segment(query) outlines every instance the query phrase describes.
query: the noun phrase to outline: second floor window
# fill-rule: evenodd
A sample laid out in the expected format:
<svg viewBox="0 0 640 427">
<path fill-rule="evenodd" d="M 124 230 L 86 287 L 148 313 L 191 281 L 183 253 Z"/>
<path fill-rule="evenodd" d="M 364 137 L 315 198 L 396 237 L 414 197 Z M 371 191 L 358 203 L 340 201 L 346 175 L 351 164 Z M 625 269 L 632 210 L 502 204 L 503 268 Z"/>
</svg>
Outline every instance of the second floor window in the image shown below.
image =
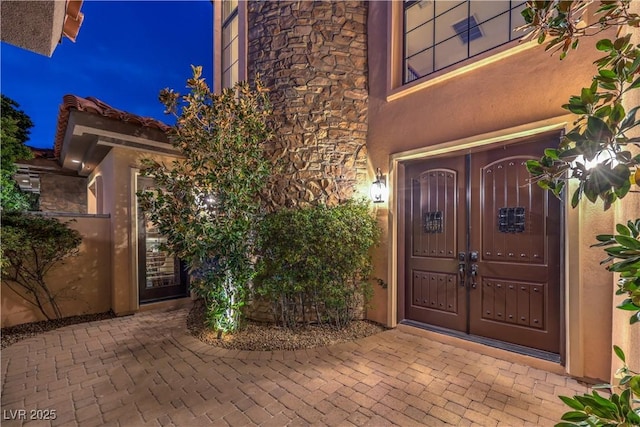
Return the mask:
<svg viewBox="0 0 640 427">
<path fill-rule="evenodd" d="M 224 0 L 222 3 L 222 88 L 232 87 L 239 79 L 239 29 L 238 6 L 238 0 Z"/>
<path fill-rule="evenodd" d="M 524 32 L 513 30 L 525 23 L 521 13 L 526 6 L 524 1 L 506 0 L 493 1 L 477 0 L 455 1 L 433 0 L 404 0 L 404 33 L 403 80 L 404 84 L 428 75 L 524 36 Z"/>
</svg>

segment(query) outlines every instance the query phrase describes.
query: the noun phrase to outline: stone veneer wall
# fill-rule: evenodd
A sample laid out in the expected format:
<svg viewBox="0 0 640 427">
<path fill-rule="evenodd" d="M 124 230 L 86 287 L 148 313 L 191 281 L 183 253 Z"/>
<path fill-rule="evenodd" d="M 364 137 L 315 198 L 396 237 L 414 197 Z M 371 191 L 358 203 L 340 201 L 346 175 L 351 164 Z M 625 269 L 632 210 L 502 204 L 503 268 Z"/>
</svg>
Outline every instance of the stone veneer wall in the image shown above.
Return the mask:
<svg viewBox="0 0 640 427">
<path fill-rule="evenodd" d="M 273 209 L 320 203 L 334 205 L 353 196 L 359 183 L 367 182 L 367 153 L 366 149 L 368 106 L 367 45 L 366 35 L 367 1 L 248 1 L 248 81 L 253 81 L 258 73 L 269 90 L 273 109 L 273 121 L 275 136 L 267 151 L 281 168 L 269 184 L 264 198 L 268 208 Z M 247 308 L 246 313 L 249 318 L 260 320 L 272 320 L 270 305 L 262 301 L 253 301 Z"/>
<path fill-rule="evenodd" d="M 41 211 L 50 212 L 79 213 L 87 213 L 87 180 L 83 177 L 77 177 L 44 173 L 40 175 L 40 196 L 39 203 Z"/>
<path fill-rule="evenodd" d="M 367 155 L 366 148 L 368 104 L 366 18 L 367 20 L 367 1 L 250 1 L 248 5 L 248 75 L 251 82 L 258 73 L 270 92 L 276 136 L 269 147 L 269 153 L 282 167 L 268 187 L 265 197 L 270 208 L 287 207 L 318 203 L 336 204 L 353 196 L 357 184 L 367 182 Z"/>
</svg>

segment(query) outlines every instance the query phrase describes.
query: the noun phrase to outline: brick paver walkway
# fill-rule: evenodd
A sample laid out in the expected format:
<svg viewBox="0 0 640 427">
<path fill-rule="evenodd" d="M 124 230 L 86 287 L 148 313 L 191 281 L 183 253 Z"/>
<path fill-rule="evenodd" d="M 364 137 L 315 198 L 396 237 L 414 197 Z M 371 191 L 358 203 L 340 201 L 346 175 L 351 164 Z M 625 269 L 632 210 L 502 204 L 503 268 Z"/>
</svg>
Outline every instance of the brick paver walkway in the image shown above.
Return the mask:
<svg viewBox="0 0 640 427">
<path fill-rule="evenodd" d="M 480 354 L 395 329 L 350 343 L 312 350 L 285 352 L 248 352 L 220 350 L 203 344 L 185 333 L 185 309 L 169 312 L 155 312 L 67 327 L 20 342 L 2 350 L 2 425 L 63 425 L 102 426 L 175 425 L 179 426 L 234 425 L 284 426 L 289 425 L 419 425 L 438 426 L 446 424 L 494 426 L 553 425 L 565 410 L 556 395 L 587 391 L 584 386 L 567 377 Z M 29 420 L 50 416 L 54 409 L 56 420 L 46 422 Z"/>
</svg>

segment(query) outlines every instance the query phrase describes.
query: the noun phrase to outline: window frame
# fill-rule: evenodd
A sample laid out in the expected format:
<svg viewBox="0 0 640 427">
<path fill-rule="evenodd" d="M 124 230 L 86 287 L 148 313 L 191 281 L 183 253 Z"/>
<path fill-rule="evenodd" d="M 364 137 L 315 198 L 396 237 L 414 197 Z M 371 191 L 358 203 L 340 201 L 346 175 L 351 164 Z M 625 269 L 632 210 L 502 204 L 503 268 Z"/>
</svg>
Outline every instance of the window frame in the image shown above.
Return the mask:
<svg viewBox="0 0 640 427">
<path fill-rule="evenodd" d="M 241 7 L 237 1 L 235 7 L 230 11 L 226 17 L 222 15 L 221 32 L 221 54 L 220 59 L 221 83 L 221 87 L 224 88 L 233 86 L 236 82 L 231 82 L 229 86 L 225 85 L 225 76 L 227 72 L 232 73 L 232 67 L 237 67 L 238 82 L 241 78 L 240 75 L 241 33 L 239 8 Z M 228 46 L 230 49 L 234 40 L 237 40 L 237 57 L 236 61 L 230 64 L 225 64 L 225 50 Z M 227 44 L 224 36 L 225 30 L 232 25 L 234 20 L 237 20 L 237 33 Z M 222 0 L 221 11 L 224 10 L 224 4 L 231 0 Z"/>
<path fill-rule="evenodd" d="M 460 64 L 478 57 L 484 57 L 487 53 L 519 40 L 523 38 L 526 34 L 524 32 L 516 38 L 513 34 L 513 11 L 527 2 L 520 0 L 509 0 L 509 8 L 503 12 L 491 16 L 483 20 L 476 19 L 477 27 L 493 20 L 506 14 L 508 18 L 508 40 L 477 52 L 471 55 L 471 43 L 466 43 L 466 53 L 465 57 L 436 69 L 436 62 L 435 48 L 452 39 L 459 36 L 457 33 L 436 43 L 436 20 L 456 8 L 466 6 L 466 19 L 473 15 L 471 13 L 471 6 L 472 0 L 464 0 L 436 14 L 436 4 L 435 0 L 429 7 L 433 7 L 433 17 L 413 28 L 412 31 L 431 22 L 433 23 L 433 43 L 429 45 L 425 45 L 420 51 L 411 55 L 412 57 L 431 49 L 431 59 L 432 71 L 423 75 L 419 75 L 408 81 L 409 68 L 407 52 L 407 10 L 417 5 L 421 0 L 404 0 L 400 9 L 401 15 L 401 53 L 400 58 L 401 62 L 400 83 L 400 88 L 409 85 L 417 81 L 421 81 L 447 70 Z M 467 28 L 467 32 L 471 29 Z"/>
</svg>

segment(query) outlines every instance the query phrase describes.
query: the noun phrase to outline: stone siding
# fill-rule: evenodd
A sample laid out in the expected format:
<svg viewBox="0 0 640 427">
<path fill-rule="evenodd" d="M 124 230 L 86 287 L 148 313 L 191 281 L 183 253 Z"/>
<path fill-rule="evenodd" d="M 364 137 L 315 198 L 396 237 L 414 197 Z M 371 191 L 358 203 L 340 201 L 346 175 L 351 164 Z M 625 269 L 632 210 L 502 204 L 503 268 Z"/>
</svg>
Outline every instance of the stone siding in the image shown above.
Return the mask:
<svg viewBox="0 0 640 427">
<path fill-rule="evenodd" d="M 41 211 L 48 212 L 83 213 L 87 213 L 87 182 L 86 178 L 82 177 L 69 176 L 44 173 L 40 175 L 40 197 L 39 202 Z"/>
<path fill-rule="evenodd" d="M 334 205 L 353 196 L 358 183 L 367 182 L 367 153 L 366 149 L 368 104 L 366 19 L 368 5 L 366 1 L 250 1 L 248 5 L 248 77 L 252 82 L 258 74 L 270 90 L 276 136 L 267 150 L 281 168 L 269 186 L 265 198 L 270 209 L 318 203 Z"/>
</svg>

